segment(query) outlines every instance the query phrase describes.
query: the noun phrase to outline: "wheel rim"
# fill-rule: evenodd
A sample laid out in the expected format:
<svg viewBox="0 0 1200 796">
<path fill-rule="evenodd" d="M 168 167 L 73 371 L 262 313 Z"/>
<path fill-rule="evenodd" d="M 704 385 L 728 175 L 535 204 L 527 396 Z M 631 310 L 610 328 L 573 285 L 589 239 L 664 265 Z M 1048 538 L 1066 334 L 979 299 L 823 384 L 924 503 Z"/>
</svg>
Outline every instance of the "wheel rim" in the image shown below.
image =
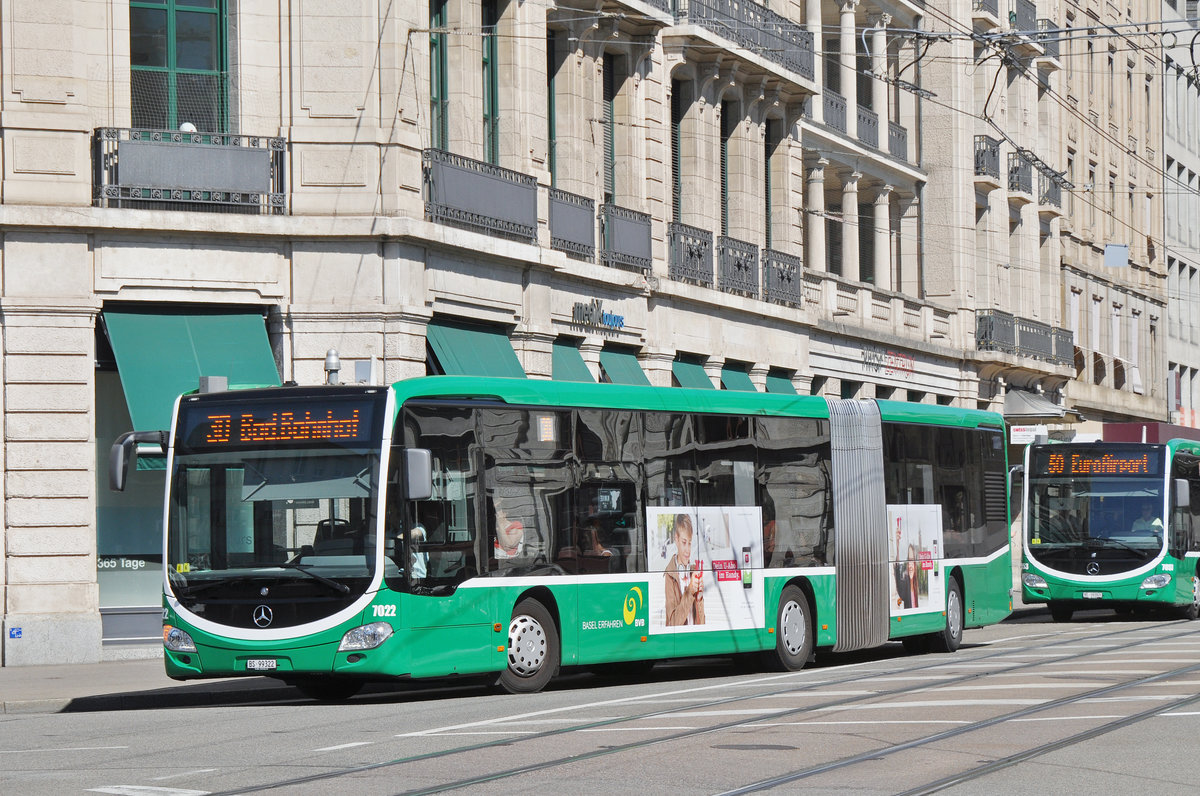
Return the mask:
<svg viewBox="0 0 1200 796">
<path fill-rule="evenodd" d="M 779 625 L 780 634 L 784 647 L 790 655 L 798 655 L 803 648 L 806 638 L 806 630 L 803 613 L 799 604 L 794 601 L 789 601 L 782 607 Z"/>
<path fill-rule="evenodd" d="M 547 640 L 545 630 L 537 620 L 527 615 L 513 617 L 510 623 L 508 657 L 509 668 L 516 674 L 523 677 L 528 677 L 537 673 L 545 663 L 547 655 Z"/>
<path fill-rule="evenodd" d="M 949 632 L 952 638 L 956 641 L 962 636 L 962 609 L 960 599 L 957 590 L 951 590 L 947 602 L 947 617 Z"/>
</svg>

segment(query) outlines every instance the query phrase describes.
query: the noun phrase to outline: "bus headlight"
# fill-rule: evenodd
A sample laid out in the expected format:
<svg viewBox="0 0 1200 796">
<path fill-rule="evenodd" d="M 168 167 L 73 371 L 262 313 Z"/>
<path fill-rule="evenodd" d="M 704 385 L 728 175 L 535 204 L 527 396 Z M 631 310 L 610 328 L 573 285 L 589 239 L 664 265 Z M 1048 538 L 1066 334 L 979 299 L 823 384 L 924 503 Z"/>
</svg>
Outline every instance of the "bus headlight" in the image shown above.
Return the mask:
<svg viewBox="0 0 1200 796">
<path fill-rule="evenodd" d="M 176 652 L 196 652 L 197 649 L 191 636 L 186 632 L 179 628 L 168 625 L 163 625 L 163 641 L 166 649 Z"/>
<path fill-rule="evenodd" d="M 1029 588 L 1036 589 L 1043 589 L 1048 588 L 1048 584 L 1041 576 L 1031 573 L 1025 573 L 1022 577 L 1023 585 Z"/>
<path fill-rule="evenodd" d="M 392 635 L 393 629 L 390 624 L 383 622 L 375 622 L 352 629 L 345 634 L 339 646 L 338 651 L 370 650 L 378 647 Z"/>
<path fill-rule="evenodd" d="M 1141 585 L 1141 589 L 1156 589 L 1163 588 L 1169 585 L 1171 581 L 1171 576 L 1167 574 L 1157 574 L 1146 578 Z"/>
</svg>

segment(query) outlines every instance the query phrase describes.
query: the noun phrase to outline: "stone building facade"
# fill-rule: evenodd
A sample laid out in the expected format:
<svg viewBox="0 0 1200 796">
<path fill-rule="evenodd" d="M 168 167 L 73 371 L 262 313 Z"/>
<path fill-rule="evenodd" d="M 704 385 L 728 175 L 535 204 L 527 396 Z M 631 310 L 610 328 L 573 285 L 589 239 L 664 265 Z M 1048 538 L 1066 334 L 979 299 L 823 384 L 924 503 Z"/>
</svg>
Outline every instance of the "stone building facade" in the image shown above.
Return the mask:
<svg viewBox="0 0 1200 796">
<path fill-rule="evenodd" d="M 5 3 L 0 11 L 2 155 L 0 193 L 0 409 L 4 417 L 0 602 L 5 666 L 118 658 L 158 634 L 162 470 L 142 469 L 121 495 L 107 490 L 107 451 L 116 435 L 169 423 L 171 397 L 212 375 L 238 383 L 323 382 L 329 349 L 340 354 L 342 380 L 390 381 L 463 367 L 434 342 L 448 328 L 512 346 L 527 377 L 547 378 L 580 361 L 591 379 L 929 402 L 1059 418 L 1073 406 L 1101 416 L 1159 418 L 1164 412 L 1162 353 L 1155 326 L 1163 316 L 1161 219 L 1150 155 L 1158 122 L 1122 105 L 1103 116 L 1119 137 L 1048 98 L 1080 90 L 1036 26 L 964 0 L 734 3 L 728 0 L 609 0 L 557 3 L 335 0 L 286 6 L 255 0 Z M 1137 198 L 1133 210 L 1097 205 L 1096 222 L 1073 221 L 1071 203 L 1030 179 L 1082 185 L 1089 158 Z M 1101 261 L 1113 217 L 1159 230 L 1131 243 L 1128 268 L 1106 270 Z M 1117 155 L 1127 127 L 1145 157 Z M 1078 19 L 1055 5 L 1046 19 Z M 999 35 L 990 51 L 973 34 Z"/>
</svg>

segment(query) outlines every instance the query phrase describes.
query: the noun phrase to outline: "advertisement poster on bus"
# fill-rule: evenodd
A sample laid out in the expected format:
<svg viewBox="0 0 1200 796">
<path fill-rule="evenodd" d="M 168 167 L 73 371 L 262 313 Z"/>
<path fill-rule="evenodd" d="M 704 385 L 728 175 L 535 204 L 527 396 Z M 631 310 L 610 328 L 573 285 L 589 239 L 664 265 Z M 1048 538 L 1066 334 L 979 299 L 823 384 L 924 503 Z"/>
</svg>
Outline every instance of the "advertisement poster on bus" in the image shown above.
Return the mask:
<svg viewBox="0 0 1200 796">
<path fill-rule="evenodd" d="M 662 580 L 651 578 L 649 605 L 650 633 L 669 633 L 762 627 L 764 623 L 762 569 L 763 559 L 761 507 L 753 506 L 730 507 L 655 507 L 647 509 L 649 571 L 662 573 Z"/>
<path fill-rule="evenodd" d="M 941 506 L 933 504 L 888 505 L 889 537 L 889 556 L 892 573 L 890 581 L 891 603 L 891 615 L 898 616 L 944 610 L 945 588 L 941 562 L 944 550 Z"/>
</svg>

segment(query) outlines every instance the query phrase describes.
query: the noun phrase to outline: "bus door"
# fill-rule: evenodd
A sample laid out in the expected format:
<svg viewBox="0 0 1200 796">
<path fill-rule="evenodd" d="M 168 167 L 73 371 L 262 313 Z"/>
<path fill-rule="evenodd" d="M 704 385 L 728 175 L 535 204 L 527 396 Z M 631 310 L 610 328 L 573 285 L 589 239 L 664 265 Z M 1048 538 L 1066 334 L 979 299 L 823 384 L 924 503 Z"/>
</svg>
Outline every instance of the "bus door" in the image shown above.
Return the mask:
<svg viewBox="0 0 1200 796">
<path fill-rule="evenodd" d="M 881 418 L 878 407 L 873 401 L 827 399 L 830 417 L 835 547 L 837 641 L 833 650 L 844 651 L 879 646 L 888 640 L 890 628 L 887 509 L 884 485 Z"/>
</svg>

